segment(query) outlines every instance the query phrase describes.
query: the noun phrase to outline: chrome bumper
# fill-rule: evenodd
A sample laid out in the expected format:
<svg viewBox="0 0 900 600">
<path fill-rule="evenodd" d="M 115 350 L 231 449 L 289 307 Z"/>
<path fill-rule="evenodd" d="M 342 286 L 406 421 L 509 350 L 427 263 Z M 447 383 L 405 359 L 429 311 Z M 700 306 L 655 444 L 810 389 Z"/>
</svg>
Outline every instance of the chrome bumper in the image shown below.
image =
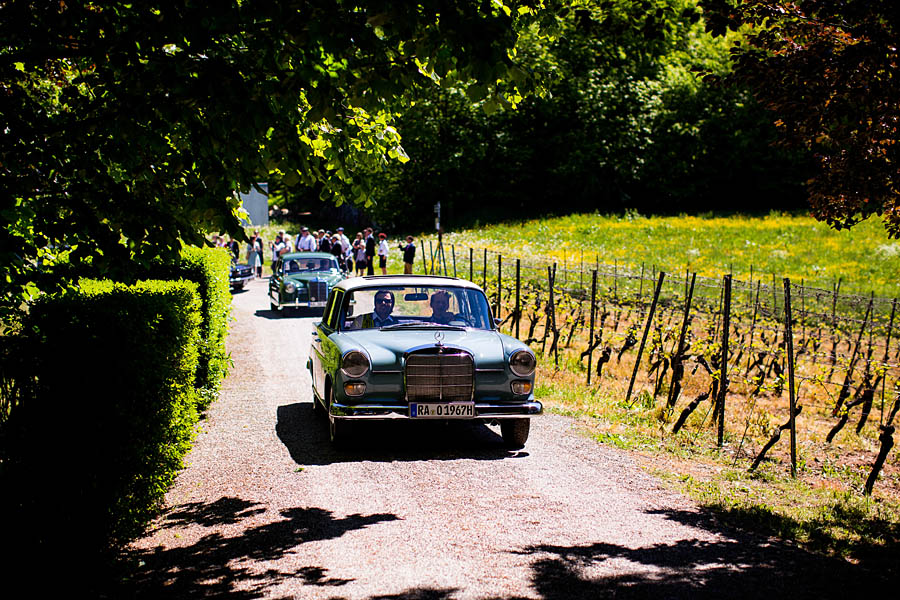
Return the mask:
<svg viewBox="0 0 900 600">
<path fill-rule="evenodd" d="M 336 418 L 355 419 L 387 420 L 392 419 L 409 419 L 409 404 L 388 405 L 384 404 L 359 404 L 351 405 L 335 403 L 331 406 L 330 414 Z M 456 420 L 497 420 L 537 416 L 543 413 L 542 404 L 538 400 L 519 404 L 475 403 L 475 410 L 476 416 L 470 419 L 452 419 Z"/>
<path fill-rule="evenodd" d="M 255 279 L 255 275 L 252 274 L 247 276 L 241 277 L 230 277 L 230 285 L 240 284 L 244 284 L 254 279 Z"/>
</svg>

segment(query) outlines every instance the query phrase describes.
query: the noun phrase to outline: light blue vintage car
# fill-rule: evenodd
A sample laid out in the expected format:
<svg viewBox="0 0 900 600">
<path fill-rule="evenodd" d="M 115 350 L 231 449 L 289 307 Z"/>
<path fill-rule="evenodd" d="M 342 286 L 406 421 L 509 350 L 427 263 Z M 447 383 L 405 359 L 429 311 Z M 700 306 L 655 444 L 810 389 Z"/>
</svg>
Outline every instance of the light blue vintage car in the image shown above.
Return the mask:
<svg viewBox="0 0 900 600">
<path fill-rule="evenodd" d="M 528 439 L 531 417 L 541 414 L 543 405 L 534 398 L 535 356 L 525 344 L 498 331 L 482 288 L 458 278 L 405 275 L 350 278 L 333 287 L 321 322 L 317 323 L 307 365 L 312 376 L 315 411 L 327 414 L 331 439 L 337 444 L 352 437 L 352 427 L 356 421 L 395 419 L 466 419 L 499 424 L 505 445 L 520 449 Z"/>
</svg>

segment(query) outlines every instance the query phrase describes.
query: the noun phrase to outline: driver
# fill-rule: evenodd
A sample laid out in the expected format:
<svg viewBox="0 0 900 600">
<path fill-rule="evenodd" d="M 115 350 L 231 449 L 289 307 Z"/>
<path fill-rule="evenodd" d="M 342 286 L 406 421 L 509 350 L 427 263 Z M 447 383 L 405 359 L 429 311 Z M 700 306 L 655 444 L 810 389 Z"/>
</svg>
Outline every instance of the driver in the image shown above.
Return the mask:
<svg viewBox="0 0 900 600">
<path fill-rule="evenodd" d="M 350 329 L 378 328 L 398 323 L 399 321 L 391 315 L 394 305 L 394 294 L 388 290 L 378 290 L 375 295 L 374 300 L 374 313 L 368 313 L 357 316 L 354 320 Z"/>
<path fill-rule="evenodd" d="M 431 295 L 430 304 L 433 314 L 430 320 L 435 323 L 447 324 L 458 316 L 449 311 L 450 301 L 450 293 L 445 290 L 438 290 Z"/>
</svg>

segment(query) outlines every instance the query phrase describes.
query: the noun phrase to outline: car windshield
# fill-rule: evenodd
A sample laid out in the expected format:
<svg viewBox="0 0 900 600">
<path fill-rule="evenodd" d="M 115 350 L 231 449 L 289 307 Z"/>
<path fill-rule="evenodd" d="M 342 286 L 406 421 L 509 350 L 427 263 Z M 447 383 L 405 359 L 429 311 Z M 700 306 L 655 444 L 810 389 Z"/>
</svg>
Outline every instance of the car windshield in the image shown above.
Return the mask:
<svg viewBox="0 0 900 600">
<path fill-rule="evenodd" d="M 301 273 L 306 272 L 329 271 L 337 268 L 336 260 L 329 258 L 316 258 L 304 259 L 289 259 L 284 261 L 284 273 Z"/>
<path fill-rule="evenodd" d="M 445 328 L 459 328 L 493 329 L 490 308 L 483 292 L 477 289 L 449 286 L 384 286 L 353 290 L 346 294 L 342 309 L 341 330 L 351 330 L 371 328 L 394 329 L 447 327 Z"/>
</svg>

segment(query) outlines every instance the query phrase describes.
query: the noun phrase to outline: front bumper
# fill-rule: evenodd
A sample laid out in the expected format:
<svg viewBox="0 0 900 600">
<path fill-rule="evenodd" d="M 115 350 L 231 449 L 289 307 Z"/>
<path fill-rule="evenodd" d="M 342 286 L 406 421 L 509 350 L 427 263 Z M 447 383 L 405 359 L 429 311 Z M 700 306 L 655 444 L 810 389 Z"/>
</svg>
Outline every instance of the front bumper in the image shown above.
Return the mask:
<svg viewBox="0 0 900 600">
<path fill-rule="evenodd" d="M 241 286 L 256 278 L 253 274 L 242 276 L 230 276 L 230 286 L 242 285 Z"/>
<path fill-rule="evenodd" d="M 409 412 L 409 405 L 405 403 L 391 404 L 349 404 L 333 403 L 330 409 L 330 414 L 336 418 L 347 419 L 389 420 L 394 419 L 410 419 Z M 543 413 L 543 406 L 537 399 L 522 403 L 475 403 L 475 417 L 461 420 L 497 420 L 537 416 Z"/>
<path fill-rule="evenodd" d="M 303 300 L 296 300 L 283 302 L 279 300 L 273 300 L 273 304 L 276 304 L 280 308 L 285 307 L 308 308 L 318 308 L 325 307 L 328 301 L 321 301 L 311 302 Z"/>
</svg>

